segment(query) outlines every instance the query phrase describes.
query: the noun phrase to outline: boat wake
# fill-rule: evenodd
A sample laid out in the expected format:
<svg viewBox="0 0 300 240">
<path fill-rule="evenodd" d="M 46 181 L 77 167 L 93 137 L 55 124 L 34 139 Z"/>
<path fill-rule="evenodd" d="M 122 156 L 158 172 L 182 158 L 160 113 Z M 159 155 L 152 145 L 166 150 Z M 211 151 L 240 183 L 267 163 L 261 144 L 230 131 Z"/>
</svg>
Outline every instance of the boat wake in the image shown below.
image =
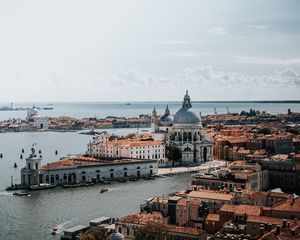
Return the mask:
<svg viewBox="0 0 300 240">
<path fill-rule="evenodd" d="M 56 225 L 51 228 L 49 228 L 49 231 L 54 235 L 61 233 L 64 229 L 65 225 L 66 225 L 71 222 L 73 221 L 71 220 L 64 222 L 60 224 Z"/>
<path fill-rule="evenodd" d="M 5 191 L 0 191 L 0 196 L 12 196 L 12 193 Z"/>
</svg>

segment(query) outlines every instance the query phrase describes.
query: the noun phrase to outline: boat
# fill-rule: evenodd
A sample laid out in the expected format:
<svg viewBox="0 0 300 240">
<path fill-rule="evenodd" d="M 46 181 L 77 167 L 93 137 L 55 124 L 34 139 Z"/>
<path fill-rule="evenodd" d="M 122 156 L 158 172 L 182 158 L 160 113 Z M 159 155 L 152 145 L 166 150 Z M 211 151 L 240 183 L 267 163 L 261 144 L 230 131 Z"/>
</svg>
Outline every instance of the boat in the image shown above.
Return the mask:
<svg viewBox="0 0 300 240">
<path fill-rule="evenodd" d="M 127 182 L 127 179 L 125 178 L 121 178 L 116 181 L 120 182 Z"/>
<path fill-rule="evenodd" d="M 137 181 L 139 179 L 136 177 L 130 177 L 129 180 L 132 181 Z"/>
<path fill-rule="evenodd" d="M 72 184 L 63 184 L 62 187 L 65 188 L 72 188 L 81 187 L 81 184 L 79 183 L 76 183 Z"/>
<path fill-rule="evenodd" d="M 33 191 L 38 190 L 42 190 L 51 189 L 57 187 L 55 186 L 57 185 L 53 184 L 42 183 L 38 185 L 32 185 L 28 187 L 28 190 Z"/>
<path fill-rule="evenodd" d="M 54 226 L 51 230 L 51 234 L 55 235 L 59 233 L 60 231 L 60 230 L 59 226 Z"/>
<path fill-rule="evenodd" d="M 16 196 L 31 196 L 27 193 L 23 192 L 14 192 L 13 195 Z"/>
<path fill-rule="evenodd" d="M 17 164 L 15 162 L 14 164 L 14 168 L 17 168 Z"/>
<path fill-rule="evenodd" d="M 99 183 L 107 184 L 111 184 L 111 182 L 107 180 L 103 179 L 99 181 L 101 182 Z"/>
<path fill-rule="evenodd" d="M 100 193 L 103 193 L 108 191 L 108 188 L 101 188 L 100 191 Z"/>
<path fill-rule="evenodd" d="M 126 105 L 131 105 L 131 103 L 126 103 Z"/>
<path fill-rule="evenodd" d="M 53 107 L 43 107 L 43 110 L 53 110 Z"/>
</svg>

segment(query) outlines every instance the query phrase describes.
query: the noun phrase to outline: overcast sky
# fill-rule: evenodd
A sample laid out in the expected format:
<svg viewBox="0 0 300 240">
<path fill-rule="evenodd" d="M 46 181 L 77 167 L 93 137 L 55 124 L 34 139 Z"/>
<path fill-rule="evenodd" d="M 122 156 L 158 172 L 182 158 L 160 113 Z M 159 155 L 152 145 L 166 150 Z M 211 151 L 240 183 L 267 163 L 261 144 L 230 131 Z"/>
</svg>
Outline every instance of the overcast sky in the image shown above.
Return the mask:
<svg viewBox="0 0 300 240">
<path fill-rule="evenodd" d="M 251 100 L 300 99 L 300 2 L 296 0 L 246 0 L 217 1 L 209 0 L 103 0 L 1 0 L 0 8 L 0 102 L 19 101 L 142 101 L 181 100 L 187 88 L 193 100 Z"/>
</svg>

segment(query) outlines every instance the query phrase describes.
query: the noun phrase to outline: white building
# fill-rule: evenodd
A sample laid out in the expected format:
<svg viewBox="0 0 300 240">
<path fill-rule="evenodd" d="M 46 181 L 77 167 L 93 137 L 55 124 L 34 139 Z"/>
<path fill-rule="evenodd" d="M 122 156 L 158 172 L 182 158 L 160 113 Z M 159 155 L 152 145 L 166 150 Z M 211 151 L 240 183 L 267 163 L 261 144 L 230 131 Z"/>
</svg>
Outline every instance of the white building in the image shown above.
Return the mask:
<svg viewBox="0 0 300 240">
<path fill-rule="evenodd" d="M 49 183 L 58 185 L 68 183 L 91 181 L 93 179 L 99 180 L 104 178 L 113 180 L 114 179 L 130 177 L 142 177 L 157 174 L 158 165 L 156 160 L 140 159 L 118 159 L 102 160 L 90 157 L 79 156 L 75 156 L 47 164 L 43 166 L 41 165 L 42 157 L 37 152 L 36 146 L 34 145 L 31 150 L 31 154 L 26 160 L 26 166 L 21 171 L 21 185 L 26 186 L 35 185 L 43 183 Z"/>
<path fill-rule="evenodd" d="M 119 139 L 108 141 L 108 137 L 104 135 L 99 135 L 99 137 L 94 138 L 88 145 L 87 150 L 87 154 L 94 157 L 99 158 L 121 158 L 144 159 L 152 159 L 158 161 L 158 165 L 164 165 L 166 160 L 165 153 L 165 144 L 160 141 L 154 141 L 151 139 L 145 139 L 137 137 L 132 139 Z"/>
<path fill-rule="evenodd" d="M 48 129 L 49 125 L 48 121 L 48 117 L 45 117 L 40 114 L 38 114 L 38 110 L 34 107 L 33 108 L 27 111 L 27 121 L 33 128 L 40 129 Z"/>
<path fill-rule="evenodd" d="M 200 113 L 198 114 L 193 111 L 191 101 L 187 91 L 184 97 L 182 108 L 177 111 L 173 118 L 170 114 L 170 112 L 167 105 L 165 113 L 162 117 L 158 118 L 155 107 L 152 114 L 151 127 L 153 134 L 155 140 L 165 141 L 167 145 L 173 148 L 177 148 L 180 152 L 180 158 L 179 160 L 181 165 L 197 165 L 207 161 L 212 161 L 212 142 L 208 140 L 203 129 Z"/>
</svg>

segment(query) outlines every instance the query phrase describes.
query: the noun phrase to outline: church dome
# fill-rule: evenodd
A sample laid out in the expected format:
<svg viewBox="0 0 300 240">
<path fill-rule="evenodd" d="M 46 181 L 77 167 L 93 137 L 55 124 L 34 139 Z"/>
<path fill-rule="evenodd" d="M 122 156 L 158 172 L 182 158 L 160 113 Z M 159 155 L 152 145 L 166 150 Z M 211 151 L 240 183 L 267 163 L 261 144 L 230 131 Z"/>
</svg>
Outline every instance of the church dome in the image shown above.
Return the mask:
<svg viewBox="0 0 300 240">
<path fill-rule="evenodd" d="M 200 116 L 199 116 L 191 109 L 182 108 L 176 112 L 174 119 L 174 124 L 196 124 L 201 122 Z"/>
<path fill-rule="evenodd" d="M 161 117 L 161 118 L 159 122 L 159 125 L 162 126 L 172 126 L 173 124 L 173 117 L 171 116 L 165 116 Z"/>
<path fill-rule="evenodd" d="M 170 110 L 169 112 L 168 104 L 166 107 L 165 114 L 160 118 L 159 125 L 162 126 L 172 126 L 173 124 L 173 116 L 170 115 Z"/>
<path fill-rule="evenodd" d="M 121 233 L 115 232 L 113 233 L 109 236 L 109 239 L 111 240 L 124 240 L 124 237 Z"/>
<path fill-rule="evenodd" d="M 180 110 L 178 110 L 174 117 L 174 124 L 196 124 L 201 123 L 201 120 L 200 115 L 199 115 L 192 110 L 192 106 L 190 100 L 190 95 L 189 97 L 188 92 L 187 90 L 185 97 L 184 95 L 184 99 L 182 107 Z"/>
</svg>

